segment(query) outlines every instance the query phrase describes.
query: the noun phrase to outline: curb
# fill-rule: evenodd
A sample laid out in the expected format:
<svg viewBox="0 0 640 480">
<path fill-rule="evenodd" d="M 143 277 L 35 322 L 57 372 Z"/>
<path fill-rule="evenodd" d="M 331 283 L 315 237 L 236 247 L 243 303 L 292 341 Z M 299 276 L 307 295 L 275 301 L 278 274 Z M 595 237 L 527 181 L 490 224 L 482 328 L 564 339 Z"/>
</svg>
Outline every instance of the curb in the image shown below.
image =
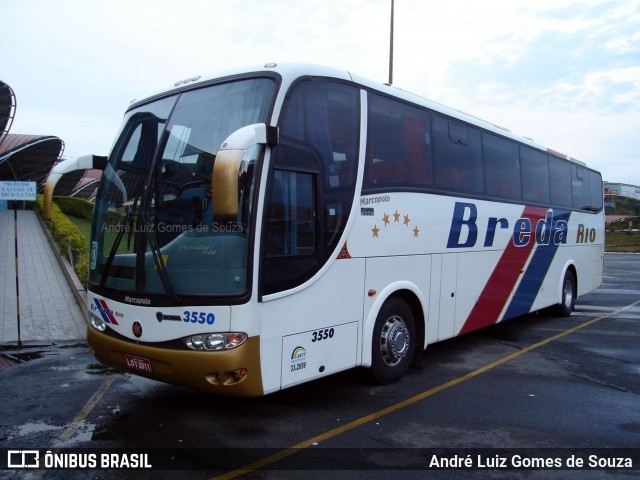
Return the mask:
<svg viewBox="0 0 640 480">
<path fill-rule="evenodd" d="M 66 258 L 60 254 L 58 246 L 53 238 L 45 221 L 41 216 L 39 211 L 36 210 L 36 215 L 43 229 L 45 235 L 49 243 L 56 254 L 55 256 L 59 264 L 77 302 L 81 310 L 86 323 L 88 324 L 88 310 L 86 300 L 86 296 L 87 292 L 75 273 L 74 268 Z"/>
</svg>

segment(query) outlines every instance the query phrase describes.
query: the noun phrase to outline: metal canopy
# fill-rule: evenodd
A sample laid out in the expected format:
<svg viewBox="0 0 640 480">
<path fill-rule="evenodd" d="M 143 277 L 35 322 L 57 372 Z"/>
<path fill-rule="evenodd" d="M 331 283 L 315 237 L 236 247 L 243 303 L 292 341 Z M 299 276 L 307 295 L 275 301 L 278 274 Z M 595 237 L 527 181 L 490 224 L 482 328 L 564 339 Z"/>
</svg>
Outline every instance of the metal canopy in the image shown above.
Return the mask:
<svg viewBox="0 0 640 480">
<path fill-rule="evenodd" d="M 53 136 L 29 135 L 7 134 L 0 146 L 0 180 L 37 181 L 39 191 L 43 183 L 52 167 L 60 158 L 64 149 L 64 143 L 60 138 Z"/>
<path fill-rule="evenodd" d="M 1 145 L 9 131 L 15 115 L 16 103 L 15 94 L 9 85 L 0 80 L 0 145 Z"/>
</svg>

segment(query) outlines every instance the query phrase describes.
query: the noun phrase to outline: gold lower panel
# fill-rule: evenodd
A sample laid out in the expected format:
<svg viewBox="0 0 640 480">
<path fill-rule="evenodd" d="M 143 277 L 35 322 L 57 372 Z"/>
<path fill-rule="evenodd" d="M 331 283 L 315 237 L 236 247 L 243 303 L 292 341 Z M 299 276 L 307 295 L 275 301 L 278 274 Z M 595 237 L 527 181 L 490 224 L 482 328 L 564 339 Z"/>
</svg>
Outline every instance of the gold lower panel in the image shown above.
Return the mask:
<svg viewBox="0 0 640 480">
<path fill-rule="evenodd" d="M 248 397 L 255 397 L 264 395 L 260 366 L 260 337 L 251 337 L 241 346 L 231 350 L 213 352 L 165 349 L 119 340 L 96 331 L 88 326 L 87 334 L 88 342 L 92 352 L 99 361 L 120 370 L 167 383 L 184 386 L 227 396 Z M 145 372 L 127 366 L 126 355 L 139 357 L 150 360 L 151 372 Z"/>
</svg>

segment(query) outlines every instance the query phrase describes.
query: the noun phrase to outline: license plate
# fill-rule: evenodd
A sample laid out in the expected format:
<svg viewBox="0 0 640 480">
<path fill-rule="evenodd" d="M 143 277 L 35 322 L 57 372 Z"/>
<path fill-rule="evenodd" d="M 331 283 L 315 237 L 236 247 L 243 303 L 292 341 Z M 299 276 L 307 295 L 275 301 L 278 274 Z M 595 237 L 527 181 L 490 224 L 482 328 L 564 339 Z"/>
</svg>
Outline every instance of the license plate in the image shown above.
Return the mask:
<svg viewBox="0 0 640 480">
<path fill-rule="evenodd" d="M 152 373 L 151 361 L 149 359 L 141 357 L 130 355 L 125 355 L 125 360 L 128 367 L 133 369 L 147 373 Z"/>
</svg>

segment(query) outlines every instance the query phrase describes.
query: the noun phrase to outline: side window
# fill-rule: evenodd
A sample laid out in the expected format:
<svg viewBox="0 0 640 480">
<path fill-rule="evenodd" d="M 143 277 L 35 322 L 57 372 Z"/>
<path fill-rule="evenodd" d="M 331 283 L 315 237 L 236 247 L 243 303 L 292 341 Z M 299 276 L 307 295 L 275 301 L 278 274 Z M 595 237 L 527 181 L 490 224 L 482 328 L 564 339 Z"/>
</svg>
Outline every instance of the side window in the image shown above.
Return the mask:
<svg viewBox="0 0 640 480">
<path fill-rule="evenodd" d="M 279 122 L 280 140 L 272 153 L 267 192 L 268 198 L 264 218 L 262 281 L 262 294 L 269 294 L 293 288 L 311 278 L 327 260 L 337 256 L 338 245 L 352 208 L 357 169 L 360 125 L 360 90 L 350 85 L 319 78 L 309 78 L 296 83 L 287 95 Z"/>
<path fill-rule="evenodd" d="M 121 158 L 121 163 L 129 163 L 129 164 L 133 162 L 137 151 L 139 147 L 142 133 L 143 125 L 145 124 L 140 124 L 136 126 L 136 127 L 132 134 L 131 133 L 130 139 L 123 152 Z M 161 135 L 157 135 L 157 136 L 154 142 L 154 149 L 157 143 L 157 139 Z"/>
<path fill-rule="evenodd" d="M 484 187 L 482 161 L 481 134 L 479 130 L 469 126 L 449 121 L 441 117 L 433 116 L 433 126 L 435 151 L 436 184 L 443 189 L 474 193 L 481 193 Z"/>
<path fill-rule="evenodd" d="M 282 144 L 294 144 L 299 148 L 311 152 L 317 160 L 317 166 L 320 170 L 320 199 L 319 214 L 323 236 L 320 255 L 325 261 L 336 248 L 346 224 L 353 200 L 357 170 L 360 123 L 360 91 L 352 86 L 316 79 L 301 82 L 295 86 L 283 109 L 280 134 Z"/>
<path fill-rule="evenodd" d="M 316 199 L 316 174 L 276 169 L 273 173 L 266 215 L 265 236 L 265 293 L 271 293 L 305 281 L 315 272 L 318 261 L 317 252 Z"/>
<path fill-rule="evenodd" d="M 521 200 L 521 188 L 520 165 L 518 147 L 516 143 L 496 136 L 488 133 L 482 133 L 483 142 L 485 184 L 485 193 L 489 196 L 493 196 L 501 198 L 517 200 Z"/>
<path fill-rule="evenodd" d="M 573 208 L 578 209 L 590 209 L 591 205 L 590 184 L 587 169 L 578 165 L 572 164 L 571 167 L 571 179 L 573 203 Z"/>
<path fill-rule="evenodd" d="M 320 81 L 307 81 L 296 85 L 286 104 L 280 131 L 281 137 L 309 145 L 316 151 L 322 162 L 325 188 L 345 188 L 354 186 L 357 169 L 359 136 L 359 91 L 355 88 L 335 83 Z"/>
<path fill-rule="evenodd" d="M 548 205 L 550 201 L 549 184 L 549 171 L 547 155 L 542 152 L 529 147 L 521 146 L 520 149 L 521 174 L 523 199 L 525 202 L 538 203 Z"/>
<path fill-rule="evenodd" d="M 603 207 L 603 190 L 602 179 L 600 174 L 594 171 L 589 170 L 590 193 L 591 199 L 590 204 L 591 210 L 596 211 L 600 211 Z"/>
<path fill-rule="evenodd" d="M 432 184 L 431 139 L 430 117 L 427 112 L 403 103 L 377 95 L 369 94 L 368 101 L 368 121 L 367 146 L 364 181 L 364 188 L 370 188 L 408 186 L 426 186 Z"/>
<path fill-rule="evenodd" d="M 315 222 L 315 190 L 312 174 L 281 170 L 276 170 L 274 174 L 271 192 L 267 250 L 266 254 L 268 258 L 283 256 L 316 255 Z"/>
<path fill-rule="evenodd" d="M 555 207 L 572 209 L 573 205 L 571 179 L 570 164 L 566 161 L 553 156 L 549 156 L 549 168 L 551 203 Z"/>
</svg>

